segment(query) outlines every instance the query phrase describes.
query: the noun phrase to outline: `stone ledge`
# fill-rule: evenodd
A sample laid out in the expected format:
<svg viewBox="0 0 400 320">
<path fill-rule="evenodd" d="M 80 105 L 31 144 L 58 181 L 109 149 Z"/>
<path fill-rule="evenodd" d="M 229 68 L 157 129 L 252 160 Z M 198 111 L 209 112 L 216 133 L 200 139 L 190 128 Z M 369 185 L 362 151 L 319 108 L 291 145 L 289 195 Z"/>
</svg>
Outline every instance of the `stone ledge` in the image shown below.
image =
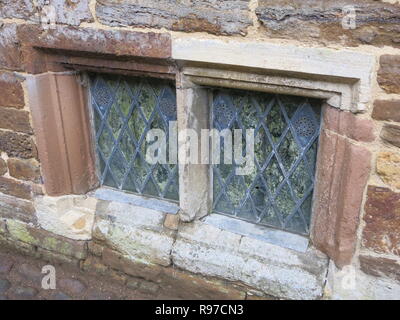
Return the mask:
<svg viewBox="0 0 400 320">
<path fill-rule="evenodd" d="M 180 268 L 195 273 L 227 279 L 231 281 L 239 281 L 262 291 L 266 294 L 292 299 L 317 299 L 322 296 L 323 288 L 328 261 L 326 257 L 312 249 L 303 254 L 237 235 L 200 222 L 196 222 L 180 228 L 176 242 L 173 247 L 172 255 L 173 263 Z"/>
<path fill-rule="evenodd" d="M 165 217 L 165 213 L 151 209 L 143 208 L 123 203 L 100 201 L 97 207 L 96 216 L 93 231 L 93 237 L 98 240 L 103 241 L 111 248 L 125 255 L 131 259 L 140 261 L 144 263 L 149 263 L 158 264 L 162 266 L 167 266 L 171 264 L 171 259 L 170 254 L 174 240 L 174 233 L 163 227 Z"/>
</svg>

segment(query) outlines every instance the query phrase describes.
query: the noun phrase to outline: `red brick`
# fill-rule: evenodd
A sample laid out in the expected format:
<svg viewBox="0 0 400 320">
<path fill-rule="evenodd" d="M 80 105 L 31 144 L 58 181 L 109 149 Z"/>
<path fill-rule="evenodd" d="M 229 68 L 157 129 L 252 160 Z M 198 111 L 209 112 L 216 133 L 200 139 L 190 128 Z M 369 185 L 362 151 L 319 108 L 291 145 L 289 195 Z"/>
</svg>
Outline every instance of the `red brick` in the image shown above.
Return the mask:
<svg viewBox="0 0 400 320">
<path fill-rule="evenodd" d="M 316 191 L 314 209 L 314 226 L 311 234 L 314 245 L 335 261 L 336 265 L 340 267 L 350 263 L 356 246 L 357 235 L 356 235 L 359 223 L 363 194 L 371 169 L 371 154 L 366 148 L 352 144 L 348 139 L 324 130 L 321 135 L 318 167 L 316 177 Z"/>
<path fill-rule="evenodd" d="M 390 121 L 400 122 L 400 100 L 376 100 L 374 104 L 373 112 L 371 117 L 377 120 Z"/>
<path fill-rule="evenodd" d="M 0 89 L 2 93 L 0 96 L 0 106 L 19 108 L 22 108 L 24 105 L 24 94 L 20 79 L 17 78 L 13 73 L 7 72 L 0 72 Z"/>
<path fill-rule="evenodd" d="M 377 79 L 380 87 L 388 93 L 400 93 L 400 55 L 382 55 L 380 58 L 380 68 L 378 72 L 378 76 Z"/>
<path fill-rule="evenodd" d="M 339 109 L 331 107 L 328 107 L 325 109 L 324 120 L 325 129 L 327 129 L 348 137 L 354 140 L 364 142 L 371 142 L 375 140 L 374 127 L 374 122 L 371 120 L 363 118 L 350 112 L 342 111 Z"/>
<path fill-rule="evenodd" d="M 368 186 L 367 201 L 365 205 L 365 213 L 364 220 L 366 224 L 363 233 L 362 246 L 379 253 L 390 253 L 400 256 L 400 193 L 394 192 L 387 188 L 372 186 Z"/>
<path fill-rule="evenodd" d="M 31 199 L 32 197 L 32 191 L 30 185 L 25 184 L 15 180 L 4 177 L 0 177 L 0 192 L 20 198 L 25 199 Z"/>
<path fill-rule="evenodd" d="M 0 108 L 0 128 L 4 129 L 8 129 L 13 131 L 31 134 L 32 130 L 30 123 L 29 116 L 29 112 L 25 111 L 17 110 L 13 108 Z"/>
</svg>

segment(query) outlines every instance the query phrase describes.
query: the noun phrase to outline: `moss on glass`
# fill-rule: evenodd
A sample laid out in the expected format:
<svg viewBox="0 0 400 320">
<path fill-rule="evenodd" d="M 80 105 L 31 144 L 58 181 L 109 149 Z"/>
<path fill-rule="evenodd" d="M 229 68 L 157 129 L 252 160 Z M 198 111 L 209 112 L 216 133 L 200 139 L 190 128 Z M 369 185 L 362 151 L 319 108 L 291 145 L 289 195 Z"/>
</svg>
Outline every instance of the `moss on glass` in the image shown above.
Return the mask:
<svg viewBox="0 0 400 320">
<path fill-rule="evenodd" d="M 266 94 L 237 90 L 214 90 L 213 123 L 214 128 L 249 129 L 255 129 L 255 149 L 256 170 L 247 176 L 235 176 L 236 165 L 222 164 L 214 165 L 214 211 L 257 223 L 277 227 L 290 231 L 304 234 L 308 233 L 311 211 L 312 190 L 317 150 L 317 139 L 319 131 L 319 116 L 320 102 L 316 100 L 309 102 L 307 98 L 299 97 Z M 301 125 L 304 121 L 298 121 L 299 117 L 306 117 L 307 123 L 312 125 L 305 128 L 297 127 L 297 122 Z M 302 132 L 307 132 L 308 136 L 301 136 Z M 227 121 L 227 115 L 234 118 Z M 315 132 L 309 132 L 315 126 Z M 297 119 L 296 123 L 291 121 Z"/>
<path fill-rule="evenodd" d="M 174 200 L 178 200 L 178 172 L 175 165 L 164 165 L 152 166 L 145 161 L 146 152 L 148 144 L 145 138 L 148 130 L 155 128 L 168 132 L 168 121 L 176 120 L 176 107 L 175 88 L 168 81 L 139 78 L 123 77 L 115 75 L 107 75 L 91 74 L 90 79 L 92 100 L 96 137 L 101 129 L 97 144 L 100 175 L 104 185 L 142 194 Z"/>
</svg>

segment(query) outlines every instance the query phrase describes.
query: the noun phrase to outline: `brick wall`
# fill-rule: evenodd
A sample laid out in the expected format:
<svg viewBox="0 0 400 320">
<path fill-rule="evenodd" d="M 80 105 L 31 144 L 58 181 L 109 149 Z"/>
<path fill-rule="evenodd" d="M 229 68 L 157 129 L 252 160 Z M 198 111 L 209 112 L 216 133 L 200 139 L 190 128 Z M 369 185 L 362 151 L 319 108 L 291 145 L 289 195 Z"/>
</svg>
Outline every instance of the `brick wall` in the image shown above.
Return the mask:
<svg viewBox="0 0 400 320">
<path fill-rule="evenodd" d="M 355 213 L 355 219 L 360 221 L 358 229 L 350 231 L 356 235 L 350 256 L 353 265 L 374 278 L 384 278 L 396 282 L 400 281 L 400 69 L 400 5 L 391 1 L 353 0 L 324 1 L 310 0 L 226 0 L 222 1 L 202 0 L 146 1 L 139 5 L 127 0 L 50 0 L 56 14 L 53 20 L 64 28 L 62 41 L 66 47 L 74 48 L 74 39 L 85 37 L 90 45 L 95 45 L 113 55 L 130 48 L 115 47 L 115 40 L 128 36 L 130 31 L 165 33 L 173 36 L 189 33 L 194 37 L 205 37 L 218 36 L 222 39 L 236 39 L 240 41 L 272 41 L 276 43 L 291 43 L 301 46 L 326 47 L 371 53 L 376 57 L 379 67 L 371 76 L 374 80 L 374 102 L 365 113 L 345 117 L 341 120 L 342 127 L 327 128 L 340 140 L 343 135 L 350 147 L 370 156 L 371 171 L 367 178 L 367 187 L 362 192 L 362 210 Z M 26 24 L 38 24 L 45 11 L 44 1 L 22 0 L 2 0 L 0 6 L 0 217 L 36 223 L 35 210 L 32 201 L 35 196 L 44 193 L 40 168 L 31 121 L 29 102 L 26 97 L 26 78 L 29 73 L 40 72 L 41 63 L 32 51 L 26 50 L 26 45 L 32 34 L 24 32 Z M 342 10 L 346 6 L 353 6 L 356 11 L 356 28 L 342 28 L 342 22 L 345 17 Z M 38 37 L 42 42 L 51 44 L 54 39 L 51 35 L 61 29 L 44 31 L 39 29 Z M 368 157 L 354 161 L 368 161 Z M 3 227 L 0 222 L 0 235 Z"/>
</svg>

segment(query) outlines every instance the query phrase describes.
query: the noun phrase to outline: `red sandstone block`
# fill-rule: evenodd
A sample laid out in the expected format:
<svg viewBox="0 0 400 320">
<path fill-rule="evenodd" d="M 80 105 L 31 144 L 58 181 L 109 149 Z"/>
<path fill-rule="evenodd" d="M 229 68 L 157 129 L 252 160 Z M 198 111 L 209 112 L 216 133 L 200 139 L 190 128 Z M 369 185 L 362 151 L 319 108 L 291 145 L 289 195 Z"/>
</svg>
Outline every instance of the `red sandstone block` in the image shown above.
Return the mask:
<svg viewBox="0 0 400 320">
<path fill-rule="evenodd" d="M 8 107 L 21 108 L 24 106 L 24 94 L 20 79 L 17 78 L 13 73 L 9 72 L 0 72 L 0 93 L 1 91 L 0 100 L 0 106 Z"/>
<path fill-rule="evenodd" d="M 342 111 L 336 108 L 331 107 L 327 107 L 325 111 L 324 117 L 324 121 L 325 129 L 330 130 L 354 140 L 364 142 L 371 142 L 375 140 L 374 127 L 374 122 L 369 119 L 362 118 L 358 115 L 346 111 Z"/>
<path fill-rule="evenodd" d="M 348 139 L 324 130 L 321 135 L 320 153 L 316 181 L 316 202 L 314 206 L 314 223 L 312 233 L 312 239 L 315 246 L 332 258 L 339 267 L 349 264 L 353 256 L 356 244 L 356 232 L 358 228 L 364 190 L 371 170 L 371 154 L 366 148 L 352 144 Z"/>
<path fill-rule="evenodd" d="M 368 186 L 367 201 L 365 205 L 365 213 L 364 220 L 366 225 L 363 231 L 363 236 L 362 243 L 363 247 L 368 248 L 379 253 L 383 253 L 394 254 L 400 256 L 400 193 L 394 192 L 387 188 L 372 186 Z"/>
</svg>

